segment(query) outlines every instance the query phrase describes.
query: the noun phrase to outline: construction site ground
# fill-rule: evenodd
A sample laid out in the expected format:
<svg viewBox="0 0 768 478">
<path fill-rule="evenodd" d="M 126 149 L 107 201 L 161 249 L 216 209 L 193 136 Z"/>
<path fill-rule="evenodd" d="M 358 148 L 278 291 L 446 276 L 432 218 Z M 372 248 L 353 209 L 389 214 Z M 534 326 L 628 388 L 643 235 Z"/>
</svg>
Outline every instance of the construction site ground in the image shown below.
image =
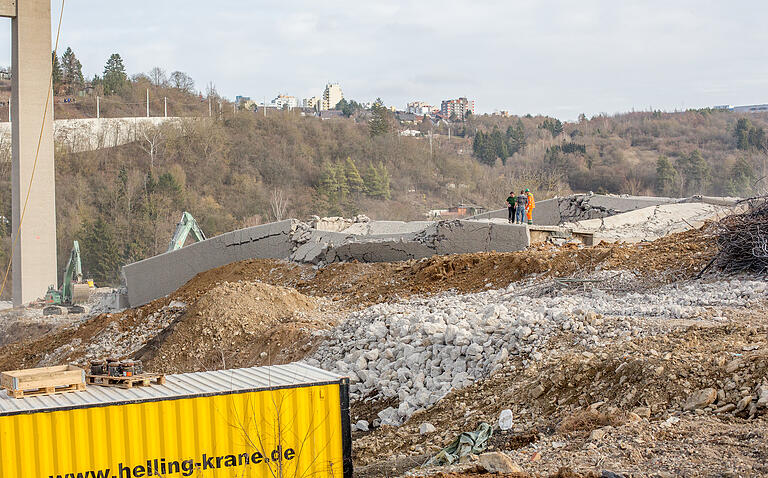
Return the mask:
<svg viewBox="0 0 768 478">
<path fill-rule="evenodd" d="M 768 420 L 765 407 L 758 407 L 760 385 L 768 386 L 768 322 L 766 297 L 742 297 L 729 304 L 702 308 L 696 317 L 633 317 L 633 328 L 649 330 L 605 341 L 604 345 L 584 344 L 573 330 L 562 330 L 551 338 L 539 357 L 513 356 L 501 367 L 410 416 L 401 426 L 382 425 L 352 432 L 356 477 L 404 475 L 445 477 L 522 476 L 768 476 Z M 0 371 L 65 363 L 85 364 L 89 359 L 110 356 L 141 358 L 147 370 L 170 373 L 284 363 L 311 357 L 326 340 L 329 331 L 355 313 L 377 304 L 397 303 L 414 297 L 471 294 L 497 289 L 535 288 L 539 295 L 579 294 L 579 290 L 616 295 L 646 294 L 664 286 L 701 280 L 714 287 L 729 280 L 712 274 L 696 279 L 716 253 L 708 226 L 648 242 L 591 246 L 541 244 L 521 252 L 451 255 L 398 263 L 341 263 L 318 268 L 274 260 L 247 260 L 202 273 L 171 295 L 132 310 L 66 319 L 50 324 L 14 309 L 1 311 L 8 328 L 0 331 Z M 515 423 L 509 431 L 496 430 L 488 451 L 504 451 L 525 473 L 488 475 L 471 456 L 461 464 L 435 469 L 420 466 L 461 432 L 474 430 L 481 421 L 497 426 L 501 410 L 511 409 Z M 352 403 L 352 422 L 375 423 L 381 411 L 397 405 L 397 397 L 386 398 L 373 394 Z M 698 391 L 712 389 L 719 395 L 704 406 L 686 407 Z M 605 270 L 623 274 L 620 279 L 591 280 Z M 435 431 L 419 432 L 422 424 L 431 424 Z"/>
</svg>

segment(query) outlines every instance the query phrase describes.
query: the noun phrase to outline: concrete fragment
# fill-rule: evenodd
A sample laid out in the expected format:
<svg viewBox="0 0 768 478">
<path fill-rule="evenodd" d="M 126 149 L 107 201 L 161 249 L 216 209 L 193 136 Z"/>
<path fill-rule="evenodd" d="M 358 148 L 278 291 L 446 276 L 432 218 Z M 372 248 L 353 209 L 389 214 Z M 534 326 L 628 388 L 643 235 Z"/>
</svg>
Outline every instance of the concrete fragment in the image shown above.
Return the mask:
<svg viewBox="0 0 768 478">
<path fill-rule="evenodd" d="M 436 430 L 435 426 L 430 423 L 427 422 L 423 423 L 419 426 L 419 431 L 420 435 L 424 435 L 427 434 L 434 433 Z"/>
<path fill-rule="evenodd" d="M 501 474 L 508 473 L 524 473 L 523 469 L 514 462 L 510 457 L 503 453 L 499 452 L 491 452 L 487 453 L 484 453 L 479 456 L 479 465 L 490 473 L 497 473 Z"/>
<path fill-rule="evenodd" d="M 713 388 L 706 388 L 692 393 L 685 402 L 683 409 L 687 411 L 691 411 L 696 409 L 703 408 L 715 402 L 717 398 L 717 390 Z"/>
</svg>

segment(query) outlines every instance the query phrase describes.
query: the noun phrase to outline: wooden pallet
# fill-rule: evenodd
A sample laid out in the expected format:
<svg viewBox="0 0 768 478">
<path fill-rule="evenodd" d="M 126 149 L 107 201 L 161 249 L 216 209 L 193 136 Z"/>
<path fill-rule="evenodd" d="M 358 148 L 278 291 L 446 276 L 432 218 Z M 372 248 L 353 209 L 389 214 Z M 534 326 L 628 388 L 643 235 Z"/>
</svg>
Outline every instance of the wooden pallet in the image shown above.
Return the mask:
<svg viewBox="0 0 768 478">
<path fill-rule="evenodd" d="M 37 396 L 43 396 L 78 391 L 84 391 L 86 388 L 86 384 L 81 383 L 58 387 L 47 387 L 31 390 L 8 390 L 7 392 L 9 396 L 18 399 Z"/>
<path fill-rule="evenodd" d="M 131 388 L 138 386 L 149 386 L 153 383 L 161 385 L 165 384 L 165 376 L 161 374 L 145 373 L 145 374 L 128 377 L 117 377 L 105 375 L 86 375 L 87 383 L 90 385 L 94 385 L 110 387 Z"/>
<path fill-rule="evenodd" d="M 15 398 L 46 395 L 85 390 L 85 374 L 83 369 L 70 365 L 11 371 L 0 373 L 0 386 L 8 390 L 8 395 Z"/>
</svg>

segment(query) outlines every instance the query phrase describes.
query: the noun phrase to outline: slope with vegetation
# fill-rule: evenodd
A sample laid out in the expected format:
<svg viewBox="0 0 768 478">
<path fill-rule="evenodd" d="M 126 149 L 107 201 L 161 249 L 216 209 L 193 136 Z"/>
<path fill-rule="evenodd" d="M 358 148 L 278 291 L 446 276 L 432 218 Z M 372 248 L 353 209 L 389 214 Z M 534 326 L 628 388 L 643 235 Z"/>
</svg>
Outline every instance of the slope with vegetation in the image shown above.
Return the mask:
<svg viewBox="0 0 768 478">
<path fill-rule="evenodd" d="M 428 210 L 465 202 L 492 208 L 503 207 L 508 191 L 528 187 L 541 199 L 576 191 L 683 196 L 695 194 L 750 196 L 766 188 L 766 115 L 742 115 L 726 111 L 700 110 L 675 113 L 640 112 L 580 119 L 572 124 L 541 116 L 505 117 L 494 115 L 470 115 L 462 121 L 434 123 L 425 117 L 414 125 L 402 123 L 378 99 L 368 111 L 352 100 L 340 105 L 346 117 L 325 121 L 299 110 L 269 112 L 266 116 L 249 111 L 225 108 L 208 118 L 208 104 L 223 105 L 212 84 L 205 94 L 194 91 L 194 82 L 185 73 L 175 72 L 168 77 L 160 67 L 129 78 L 119 54 L 111 55 L 102 75 L 86 82 L 73 52 L 64 53 L 56 93 L 76 95 L 75 105 L 65 106 L 85 117 L 96 95 L 105 95 L 101 111 L 117 108 L 107 116 L 122 116 L 143 109 L 148 88 L 152 110 L 159 110 L 164 96 L 172 103 L 197 105 L 173 114 L 198 117 L 147 129 L 134 144 L 77 154 L 58 144 L 56 153 L 59 260 L 62 268 L 73 239 L 80 239 L 87 273 L 101 284 L 116 284 L 120 265 L 163 252 L 182 210 L 191 211 L 208 235 L 287 217 L 366 214 L 377 219 L 421 219 Z M 10 155 L 6 144 L 0 164 L 0 216 L 10 217 Z M 0 221 L 0 260 L 7 264 L 10 241 L 9 222 Z M 400 137 L 399 130 L 416 127 L 424 136 Z"/>
</svg>

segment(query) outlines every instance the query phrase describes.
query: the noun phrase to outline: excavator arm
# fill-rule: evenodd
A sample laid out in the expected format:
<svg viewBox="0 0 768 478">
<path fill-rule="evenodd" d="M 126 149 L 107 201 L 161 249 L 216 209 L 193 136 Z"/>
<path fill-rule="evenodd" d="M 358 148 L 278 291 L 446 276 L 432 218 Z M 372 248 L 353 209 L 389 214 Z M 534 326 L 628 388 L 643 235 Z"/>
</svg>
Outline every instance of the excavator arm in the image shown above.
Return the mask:
<svg viewBox="0 0 768 478">
<path fill-rule="evenodd" d="M 62 282 L 62 301 L 67 304 L 72 303 L 73 297 L 73 284 L 82 282 L 83 277 L 79 243 L 75 239 L 73 246 L 64 274 Z"/>
<path fill-rule="evenodd" d="M 191 214 L 187 212 L 184 212 L 181 219 L 177 225 L 176 230 L 170 242 L 167 252 L 170 252 L 179 249 L 183 247 L 188 236 L 191 232 L 197 241 L 202 241 L 206 239 L 205 235 Z"/>
</svg>

